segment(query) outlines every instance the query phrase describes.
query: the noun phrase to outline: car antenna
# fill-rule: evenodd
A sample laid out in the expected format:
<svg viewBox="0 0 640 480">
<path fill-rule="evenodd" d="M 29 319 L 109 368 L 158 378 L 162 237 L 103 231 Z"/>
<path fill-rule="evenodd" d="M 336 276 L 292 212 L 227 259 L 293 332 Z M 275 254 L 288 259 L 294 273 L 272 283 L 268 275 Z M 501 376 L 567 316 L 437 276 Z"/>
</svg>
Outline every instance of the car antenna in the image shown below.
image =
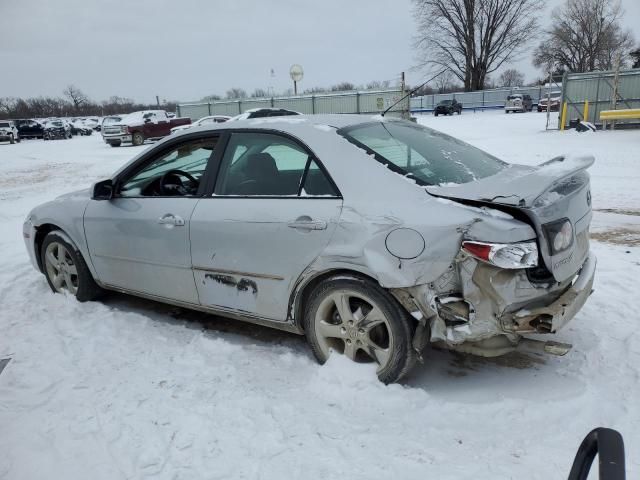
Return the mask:
<svg viewBox="0 0 640 480">
<path fill-rule="evenodd" d="M 384 117 L 386 113 L 399 103 L 403 101 L 405 99 L 410 96 L 419 89 L 445 72 L 450 69 L 447 68 L 442 70 L 435 75 L 430 78 L 426 81 L 421 84 L 417 87 L 413 89 L 404 96 L 389 107 L 383 112 L 382 112 L 381 116 Z"/>
</svg>

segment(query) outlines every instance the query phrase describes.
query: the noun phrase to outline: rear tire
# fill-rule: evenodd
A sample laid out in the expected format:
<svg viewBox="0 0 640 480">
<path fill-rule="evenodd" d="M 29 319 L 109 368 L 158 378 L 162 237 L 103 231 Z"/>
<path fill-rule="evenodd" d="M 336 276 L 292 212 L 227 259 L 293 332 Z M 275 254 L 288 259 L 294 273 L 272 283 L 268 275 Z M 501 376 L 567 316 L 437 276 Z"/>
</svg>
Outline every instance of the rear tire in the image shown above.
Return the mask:
<svg viewBox="0 0 640 480">
<path fill-rule="evenodd" d="M 60 231 L 54 230 L 47 234 L 40 249 L 41 260 L 45 276 L 50 287 L 54 293 L 62 293 L 67 292 L 75 296 L 78 301 L 83 302 L 93 300 L 102 294 L 103 290 L 96 284 L 79 250 L 73 245 L 65 234 Z"/>
<path fill-rule="evenodd" d="M 377 284 L 369 280 L 355 276 L 348 278 L 342 276 L 328 278 L 317 285 L 311 293 L 305 305 L 303 325 L 307 339 L 318 362 L 324 364 L 332 353 L 340 352 L 356 362 L 376 363 L 378 379 L 386 384 L 397 382 L 411 370 L 417 357 L 412 345 L 414 324 L 405 311 L 389 293 Z"/>
<path fill-rule="evenodd" d="M 143 134 L 139 132 L 135 132 L 132 137 L 132 144 L 135 146 L 139 146 L 143 145 L 144 141 L 144 138 Z"/>
</svg>

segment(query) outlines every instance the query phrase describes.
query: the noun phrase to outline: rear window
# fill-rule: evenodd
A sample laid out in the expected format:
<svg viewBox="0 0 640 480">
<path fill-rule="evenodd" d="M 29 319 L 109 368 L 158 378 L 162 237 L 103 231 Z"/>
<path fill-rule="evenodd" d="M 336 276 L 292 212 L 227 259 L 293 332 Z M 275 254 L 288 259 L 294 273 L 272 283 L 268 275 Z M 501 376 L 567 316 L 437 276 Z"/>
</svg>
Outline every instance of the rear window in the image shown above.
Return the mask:
<svg viewBox="0 0 640 480">
<path fill-rule="evenodd" d="M 509 95 L 507 98 L 507 100 L 509 100 L 522 99 L 522 96 L 520 95 Z"/>
<path fill-rule="evenodd" d="M 9 128 L 10 126 L 11 125 L 7 122 L 0 122 L 0 128 Z"/>
<path fill-rule="evenodd" d="M 386 165 L 393 171 L 413 179 L 420 185 L 463 184 L 493 175 L 506 168 L 507 164 L 481 150 L 454 138 L 431 129 L 408 122 L 393 121 L 369 123 L 339 130 L 338 133 L 357 146 L 374 155 L 376 159 Z"/>
</svg>

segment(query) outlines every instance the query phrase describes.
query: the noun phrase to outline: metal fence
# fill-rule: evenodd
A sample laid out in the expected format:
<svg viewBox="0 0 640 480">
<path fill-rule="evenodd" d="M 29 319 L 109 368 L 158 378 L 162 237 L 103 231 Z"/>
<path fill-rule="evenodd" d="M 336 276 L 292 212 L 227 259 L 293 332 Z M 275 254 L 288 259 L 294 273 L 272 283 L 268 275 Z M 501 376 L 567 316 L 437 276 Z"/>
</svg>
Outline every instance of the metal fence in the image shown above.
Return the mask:
<svg viewBox="0 0 640 480">
<path fill-rule="evenodd" d="M 403 95 L 401 89 L 390 89 L 388 90 L 341 92 L 283 97 L 259 98 L 205 102 L 182 103 L 177 106 L 177 112 L 178 116 L 190 117 L 194 121 L 207 115 L 225 115 L 234 116 L 256 108 L 282 108 L 299 112 L 305 114 L 326 114 L 341 113 L 374 114 L 380 113 L 401 99 Z M 407 98 L 393 107 L 390 111 L 399 114 L 409 109 L 409 99 Z"/>
<path fill-rule="evenodd" d="M 565 127 L 577 119 L 584 120 L 585 101 L 589 101 L 587 116 L 587 120 L 597 125 L 602 125 L 599 116 L 601 111 L 613 109 L 612 101 L 615 79 L 615 71 L 595 72 L 566 74 L 563 83 L 563 101 L 567 101 L 567 113 L 565 123 Z M 635 109 L 640 108 L 640 69 L 633 69 L 619 72 L 618 79 L 616 109 Z M 638 120 L 616 120 L 617 125 L 628 123 L 638 123 Z"/>
<path fill-rule="evenodd" d="M 550 87 L 541 86 L 533 87 L 520 87 L 491 89 L 478 91 L 441 94 L 434 94 L 411 98 L 410 105 L 411 112 L 428 112 L 433 111 L 436 105 L 443 100 L 450 100 L 454 99 L 463 105 L 463 109 L 470 109 L 475 110 L 504 108 L 507 97 L 512 94 L 529 94 L 536 106 L 540 98 L 545 96 L 549 90 L 554 91 L 561 91 L 561 85 L 553 85 Z"/>
</svg>

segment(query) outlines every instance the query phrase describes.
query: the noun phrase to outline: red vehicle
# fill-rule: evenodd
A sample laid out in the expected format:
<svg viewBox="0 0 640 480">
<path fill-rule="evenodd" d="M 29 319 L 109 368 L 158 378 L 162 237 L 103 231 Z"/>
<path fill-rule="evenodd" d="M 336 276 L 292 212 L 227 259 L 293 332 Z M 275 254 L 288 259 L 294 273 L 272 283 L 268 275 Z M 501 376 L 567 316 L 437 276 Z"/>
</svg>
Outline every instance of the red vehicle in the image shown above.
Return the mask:
<svg viewBox="0 0 640 480">
<path fill-rule="evenodd" d="M 151 110 L 144 111 L 134 112 L 123 117 L 118 123 L 107 126 L 105 126 L 102 132 L 104 140 L 113 147 L 118 147 L 125 143 L 131 143 L 136 146 L 141 145 L 148 139 L 157 139 L 171 134 L 171 129 L 177 126 L 191 124 L 190 118 L 170 118 L 165 110 Z"/>
</svg>

